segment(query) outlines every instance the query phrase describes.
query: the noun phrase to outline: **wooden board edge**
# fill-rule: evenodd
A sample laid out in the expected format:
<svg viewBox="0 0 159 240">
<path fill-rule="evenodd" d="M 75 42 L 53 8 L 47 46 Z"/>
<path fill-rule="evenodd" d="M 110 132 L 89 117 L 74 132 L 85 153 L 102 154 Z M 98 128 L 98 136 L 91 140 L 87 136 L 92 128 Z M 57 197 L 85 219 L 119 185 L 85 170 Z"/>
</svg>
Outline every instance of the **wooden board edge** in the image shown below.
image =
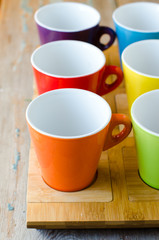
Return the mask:
<svg viewBox="0 0 159 240">
<path fill-rule="evenodd" d="M 46 229 L 124 229 L 129 228 L 134 229 L 139 228 L 137 229 L 148 228 L 158 228 L 159 226 L 159 221 L 152 221 L 154 222 L 146 221 L 72 221 L 74 222 L 70 221 L 65 222 L 61 221 L 49 222 L 37 222 L 27 221 L 27 228 Z"/>
</svg>

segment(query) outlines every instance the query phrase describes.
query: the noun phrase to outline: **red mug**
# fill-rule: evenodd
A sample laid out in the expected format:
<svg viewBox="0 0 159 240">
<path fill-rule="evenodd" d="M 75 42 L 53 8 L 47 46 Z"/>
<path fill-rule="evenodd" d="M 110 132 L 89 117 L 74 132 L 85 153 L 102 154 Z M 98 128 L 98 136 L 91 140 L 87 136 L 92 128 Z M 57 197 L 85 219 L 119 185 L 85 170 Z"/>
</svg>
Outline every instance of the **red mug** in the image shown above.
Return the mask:
<svg viewBox="0 0 159 240">
<path fill-rule="evenodd" d="M 100 95 L 106 94 L 110 92 L 119 86 L 123 79 L 123 75 L 122 71 L 119 67 L 110 65 L 108 67 L 106 64 L 106 60 L 105 56 L 101 50 L 95 46 L 91 44 L 85 42 L 73 40 L 62 40 L 48 43 L 41 46 L 34 51 L 31 57 L 31 62 L 33 69 L 34 73 L 39 94 L 44 93 L 48 91 L 63 88 L 77 88 L 91 91 Z M 106 81 L 111 74 L 118 76 L 112 84 L 108 84 Z"/>
</svg>

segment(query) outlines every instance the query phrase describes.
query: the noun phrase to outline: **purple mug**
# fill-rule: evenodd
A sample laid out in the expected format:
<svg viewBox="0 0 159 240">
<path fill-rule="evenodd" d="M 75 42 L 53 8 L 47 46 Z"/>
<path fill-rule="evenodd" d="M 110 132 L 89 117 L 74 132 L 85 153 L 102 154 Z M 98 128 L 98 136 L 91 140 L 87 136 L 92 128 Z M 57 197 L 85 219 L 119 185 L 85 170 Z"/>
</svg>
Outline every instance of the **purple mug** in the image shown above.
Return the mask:
<svg viewBox="0 0 159 240">
<path fill-rule="evenodd" d="M 78 3 L 72 2 L 59 2 L 57 3 L 49 4 L 42 7 L 37 10 L 34 16 L 35 21 L 37 25 L 38 30 L 41 44 L 44 44 L 52 41 L 61 40 L 78 40 L 87 42 L 92 44 L 96 46 L 102 50 L 108 49 L 113 43 L 116 37 L 114 30 L 108 27 L 103 26 L 99 26 L 100 19 L 100 15 L 98 11 L 92 7 L 85 4 Z M 101 36 L 105 34 L 109 34 L 110 39 L 107 44 L 102 44 L 100 41 Z"/>
</svg>

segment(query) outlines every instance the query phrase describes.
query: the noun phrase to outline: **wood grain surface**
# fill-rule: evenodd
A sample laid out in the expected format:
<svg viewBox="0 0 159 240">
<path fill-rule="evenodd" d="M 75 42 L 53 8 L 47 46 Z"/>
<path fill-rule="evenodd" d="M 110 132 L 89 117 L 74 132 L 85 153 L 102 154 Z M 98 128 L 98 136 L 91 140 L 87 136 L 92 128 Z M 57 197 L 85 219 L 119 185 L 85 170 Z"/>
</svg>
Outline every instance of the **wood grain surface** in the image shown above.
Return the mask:
<svg viewBox="0 0 159 240">
<path fill-rule="evenodd" d="M 31 240 L 70 239 L 114 239 L 126 240 L 133 239 L 150 239 L 155 240 L 159 239 L 159 229 L 132 230 L 128 229 L 106 230 L 39 230 L 26 228 L 26 198 L 27 180 L 30 140 L 25 120 L 25 110 L 33 95 L 33 75 L 30 62 L 30 56 L 33 50 L 39 45 L 39 41 L 33 15 L 36 9 L 45 4 L 57 1 L 39 0 L 35 1 L 23 0 L 1 0 L 0 3 L 0 88 L 0 175 L 0 240 Z M 83 2 L 97 8 L 101 14 L 101 24 L 113 27 L 113 23 L 111 17 L 113 10 L 118 6 L 124 4 L 129 1 L 123 0 L 118 1 L 112 0 L 85 0 L 77 2 Z M 115 113 L 116 110 L 115 99 L 106 95 L 106 99 L 112 103 L 112 108 Z M 124 92 L 122 85 L 119 92 Z"/>
</svg>

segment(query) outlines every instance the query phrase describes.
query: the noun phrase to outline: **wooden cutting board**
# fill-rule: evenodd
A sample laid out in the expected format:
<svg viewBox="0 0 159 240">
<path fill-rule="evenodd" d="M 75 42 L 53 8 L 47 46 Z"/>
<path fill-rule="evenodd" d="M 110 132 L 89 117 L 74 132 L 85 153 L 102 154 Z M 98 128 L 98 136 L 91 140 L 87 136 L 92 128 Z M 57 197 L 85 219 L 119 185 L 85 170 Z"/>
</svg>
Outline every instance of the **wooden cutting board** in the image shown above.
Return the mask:
<svg viewBox="0 0 159 240">
<path fill-rule="evenodd" d="M 38 163 L 32 144 L 30 148 L 28 177 L 27 198 L 27 228 L 45 228 L 49 229 L 66 228 L 121 228 L 154 227 L 159 226 L 159 190 L 154 189 L 145 184 L 139 177 L 134 137 L 133 136 L 133 132 L 131 132 L 128 138 L 118 145 L 109 150 L 102 153 L 98 169 L 96 178 L 92 184 L 84 190 L 72 193 L 68 193 L 57 191 L 51 188 L 42 180 Z M 120 87 L 111 93 L 104 96 L 110 105 L 113 112 L 129 114 L 126 94 L 125 92 L 124 83 L 122 83 Z M 114 46 L 105 52 L 107 60 L 107 64 L 120 65 L 117 46 Z M 35 91 L 34 98 L 37 94 L 36 89 Z"/>
</svg>

